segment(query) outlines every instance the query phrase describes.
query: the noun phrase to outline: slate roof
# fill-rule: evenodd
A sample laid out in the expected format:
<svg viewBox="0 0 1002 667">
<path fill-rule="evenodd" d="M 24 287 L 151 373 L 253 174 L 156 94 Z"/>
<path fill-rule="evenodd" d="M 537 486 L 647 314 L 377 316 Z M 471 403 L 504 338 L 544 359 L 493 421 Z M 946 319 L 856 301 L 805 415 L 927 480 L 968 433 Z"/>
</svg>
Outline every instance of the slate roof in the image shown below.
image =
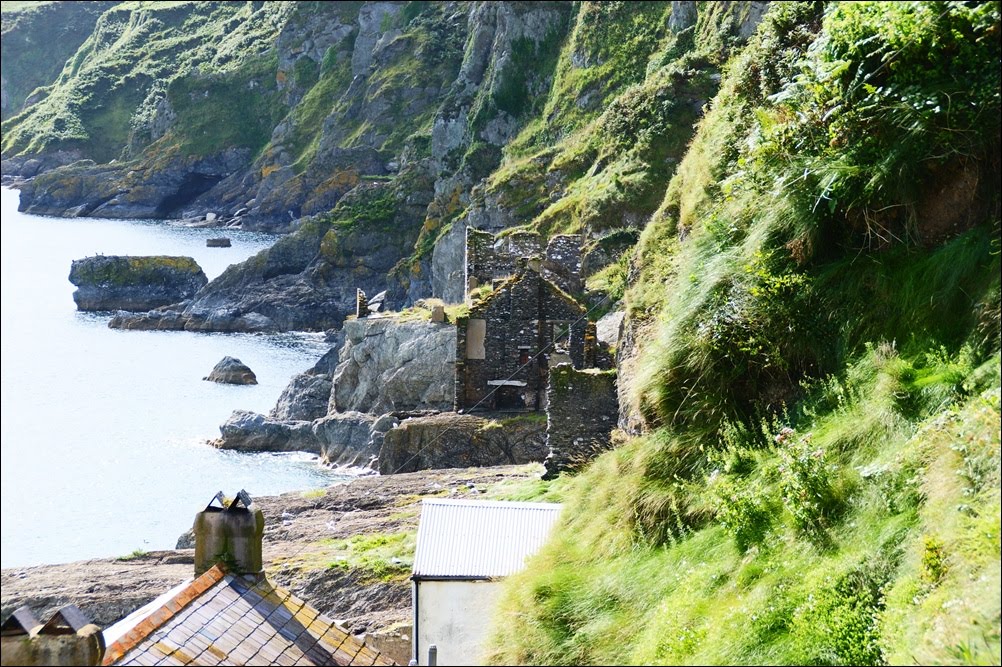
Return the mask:
<svg viewBox="0 0 1002 667">
<path fill-rule="evenodd" d="M 108 629 L 105 634 L 108 644 L 103 665 L 395 665 L 393 661 L 365 646 L 333 621 L 288 591 L 275 585 L 264 576 L 248 577 L 229 574 L 219 564 L 197 578 L 179 586 Z"/>
<path fill-rule="evenodd" d="M 540 549 L 558 520 L 562 505 L 542 503 L 424 499 L 422 505 L 413 570 L 413 579 L 441 579 L 482 580 L 510 575 L 523 570 L 526 559 Z"/>
</svg>

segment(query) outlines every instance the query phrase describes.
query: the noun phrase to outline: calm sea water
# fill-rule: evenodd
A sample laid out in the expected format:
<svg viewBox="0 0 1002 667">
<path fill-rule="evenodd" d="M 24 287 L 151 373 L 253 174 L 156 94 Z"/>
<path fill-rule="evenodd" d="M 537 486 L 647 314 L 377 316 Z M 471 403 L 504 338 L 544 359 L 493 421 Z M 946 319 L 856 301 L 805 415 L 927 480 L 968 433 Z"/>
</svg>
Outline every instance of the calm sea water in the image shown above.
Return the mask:
<svg viewBox="0 0 1002 667">
<path fill-rule="evenodd" d="M 0 525 L 1 567 L 63 562 L 173 547 L 179 535 L 191 527 L 194 516 L 220 489 L 229 495 L 244 487 L 252 496 L 316 488 L 340 478 L 306 454 L 244 454 L 217 450 L 206 445 L 234 408 L 268 412 L 292 375 L 311 366 L 327 349 L 318 334 L 261 335 L 123 331 L 107 329 L 110 314 L 77 313 L 67 278 L 72 260 L 95 254 L 157 254 L 193 256 L 211 280 L 227 267 L 272 244 L 273 236 L 226 230 L 233 242 L 231 249 L 205 248 L 205 239 L 221 231 L 178 227 L 163 222 L 48 218 L 17 213 L 18 192 L 3 187 L 0 214 L 2 284 L 2 379 L 0 383 L 2 442 Z M 260 384 L 253 386 L 222 385 L 201 380 L 224 355 L 236 356 L 254 370 Z"/>
</svg>

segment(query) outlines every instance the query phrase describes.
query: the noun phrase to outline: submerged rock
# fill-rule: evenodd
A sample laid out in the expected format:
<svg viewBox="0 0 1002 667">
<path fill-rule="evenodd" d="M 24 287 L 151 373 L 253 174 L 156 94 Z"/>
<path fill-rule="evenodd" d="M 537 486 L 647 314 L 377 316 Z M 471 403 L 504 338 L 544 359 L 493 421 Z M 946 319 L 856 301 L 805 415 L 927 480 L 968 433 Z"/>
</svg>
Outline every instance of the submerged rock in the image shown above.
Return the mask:
<svg viewBox="0 0 1002 667">
<path fill-rule="evenodd" d="M 215 247 L 222 248 L 231 247 L 231 239 L 227 237 L 220 237 L 218 238 L 210 238 L 206 240 L 206 247 Z"/>
<path fill-rule="evenodd" d="M 238 359 L 232 357 L 226 356 L 218 363 L 204 380 L 220 383 L 249 385 L 258 383 L 255 375 L 252 370 Z"/>
<path fill-rule="evenodd" d="M 85 311 L 119 310 L 128 311 L 146 311 L 189 299 L 208 282 L 204 273 L 192 257 L 160 256 L 96 256 L 73 261 L 68 280 L 79 288 L 72 294 L 78 309 Z"/>
</svg>

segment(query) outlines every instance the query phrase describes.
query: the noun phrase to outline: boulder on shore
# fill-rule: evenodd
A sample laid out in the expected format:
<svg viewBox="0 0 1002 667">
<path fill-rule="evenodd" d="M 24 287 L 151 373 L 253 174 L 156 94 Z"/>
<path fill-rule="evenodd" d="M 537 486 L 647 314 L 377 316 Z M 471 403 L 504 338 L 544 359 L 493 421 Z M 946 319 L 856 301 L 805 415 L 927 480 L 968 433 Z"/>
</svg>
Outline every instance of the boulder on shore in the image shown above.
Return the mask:
<svg viewBox="0 0 1002 667">
<path fill-rule="evenodd" d="M 248 452 L 275 452 L 298 451 L 320 454 L 320 444 L 313 432 L 311 421 L 285 421 L 272 419 L 264 415 L 246 410 L 235 410 L 227 421 L 220 426 L 221 438 L 209 442 L 212 446 L 223 449 L 231 449 Z"/>
<path fill-rule="evenodd" d="M 211 381 L 220 383 L 249 385 L 250 384 L 257 384 L 256 376 L 252 370 L 238 359 L 227 356 L 217 363 L 208 376 L 204 377 L 203 380 Z"/>
<path fill-rule="evenodd" d="M 73 296 L 78 310 L 89 311 L 120 310 L 134 312 L 142 312 L 189 299 L 208 282 L 203 271 L 192 257 L 164 256 L 96 256 L 72 261 L 69 281 L 78 287 Z"/>
</svg>

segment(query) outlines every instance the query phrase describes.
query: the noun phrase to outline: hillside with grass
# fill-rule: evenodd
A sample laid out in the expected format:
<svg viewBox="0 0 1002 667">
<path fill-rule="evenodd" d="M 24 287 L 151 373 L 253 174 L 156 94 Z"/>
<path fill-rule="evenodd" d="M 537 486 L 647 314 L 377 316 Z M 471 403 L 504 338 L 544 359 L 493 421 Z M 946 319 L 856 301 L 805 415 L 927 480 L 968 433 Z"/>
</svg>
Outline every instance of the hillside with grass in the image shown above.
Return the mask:
<svg viewBox="0 0 1002 667">
<path fill-rule="evenodd" d="M 1000 656 L 1000 239 L 1001 11 L 999 2 L 546 2 L 168 3 L 124 2 L 102 9 L 90 32 L 46 81 L 27 78 L 26 52 L 4 52 L 4 88 L 34 101 L 3 113 L 3 176 L 19 178 L 22 208 L 35 213 L 178 219 L 287 233 L 272 248 L 226 271 L 173 314 L 182 327 L 200 330 L 320 330 L 338 326 L 354 308 L 356 287 L 386 294 L 387 307 L 421 312 L 429 297 L 463 303 L 466 231 L 583 235 L 581 294 L 592 315 L 626 313 L 615 347 L 621 419 L 610 450 L 577 474 L 525 485 L 517 498 L 565 502 L 562 524 L 541 554 L 507 583 L 489 658 L 494 664 L 999 664 Z M 4 48 L 41 26 L 18 14 L 44 11 L 32 3 L 4 3 Z M 78 3 L 44 3 L 47 12 L 67 12 Z"/>
<path fill-rule="evenodd" d="M 625 423 L 635 427 L 622 444 L 558 489 L 567 506 L 559 532 L 525 572 L 509 582 L 495 635 L 494 664 L 997 664 L 1000 658 L 999 101 L 999 5 L 990 3 L 849 3 L 832 6 L 785 2 L 771 8 L 748 47 L 728 61 L 719 91 L 624 270 L 633 344 L 619 358 Z"/>
</svg>

